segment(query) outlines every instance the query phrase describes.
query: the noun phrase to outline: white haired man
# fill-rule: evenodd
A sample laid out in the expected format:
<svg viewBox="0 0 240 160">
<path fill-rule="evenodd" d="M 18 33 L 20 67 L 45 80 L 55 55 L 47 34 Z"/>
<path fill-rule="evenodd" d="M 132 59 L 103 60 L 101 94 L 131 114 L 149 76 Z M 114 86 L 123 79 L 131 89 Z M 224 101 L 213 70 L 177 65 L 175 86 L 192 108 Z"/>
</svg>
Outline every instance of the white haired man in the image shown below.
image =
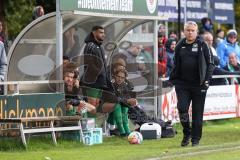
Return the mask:
<svg viewBox="0 0 240 160">
<path fill-rule="evenodd" d="M 183 139 L 180 146 L 187 146 L 191 138 L 192 146 L 198 145 L 202 135 L 202 126 L 204 106 L 206 94 L 209 84 L 209 80 L 213 72 L 214 66 L 212 59 L 212 55 L 207 45 L 198 35 L 198 27 L 196 23 L 192 21 L 188 21 L 184 27 L 184 32 L 185 36 L 177 45 L 175 49 L 174 67 L 170 75 L 170 80 L 175 86 L 178 102 L 177 106 L 181 123 L 183 128 Z M 190 125 L 189 114 L 189 106 L 192 101 L 192 125 Z"/>
</svg>

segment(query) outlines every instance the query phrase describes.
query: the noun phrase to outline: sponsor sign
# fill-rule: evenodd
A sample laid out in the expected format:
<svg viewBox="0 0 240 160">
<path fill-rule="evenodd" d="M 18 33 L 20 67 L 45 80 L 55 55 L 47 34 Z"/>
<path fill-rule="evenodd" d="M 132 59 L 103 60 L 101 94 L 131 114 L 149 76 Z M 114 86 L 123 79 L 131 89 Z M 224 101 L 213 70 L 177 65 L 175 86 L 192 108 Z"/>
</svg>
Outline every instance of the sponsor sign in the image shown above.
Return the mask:
<svg viewBox="0 0 240 160">
<path fill-rule="evenodd" d="M 214 21 L 219 23 L 230 24 L 234 24 L 235 22 L 234 9 L 234 1 L 232 0 L 186 0 L 188 2 L 186 3 L 187 9 L 186 7 L 187 20 L 190 20 L 200 22 L 200 20 L 204 17 L 209 17 Z M 178 18 L 178 0 L 158 0 L 158 15 L 160 16 L 164 16 L 168 18 L 170 22 L 177 22 Z M 184 19 L 184 14 L 185 0 L 183 0 L 182 2 L 181 0 L 181 20 L 183 23 Z"/>
<path fill-rule="evenodd" d="M 218 22 L 218 23 L 233 24 L 235 23 L 234 8 L 234 1 L 232 0 L 210 0 L 210 6 L 211 8 L 210 13 L 212 13 L 212 17 L 211 15 L 212 20 Z"/>
<path fill-rule="evenodd" d="M 207 92 L 207 95 L 205 103 L 204 115 L 203 119 L 206 120 L 220 119 L 229 118 L 239 117 L 240 115 L 240 87 L 237 85 L 227 85 L 223 86 L 210 86 Z M 162 119 L 165 120 L 171 120 L 174 122 L 178 122 L 179 118 L 177 108 L 177 99 L 175 91 L 175 89 L 172 90 L 172 91 L 165 94 L 161 96 L 162 100 Z M 191 117 L 191 105 L 189 111 Z"/>
<path fill-rule="evenodd" d="M 185 5 L 185 0 L 183 1 L 181 1 L 181 19 L 182 23 L 184 20 L 184 8 L 186 4 L 187 6 L 186 11 L 187 17 L 187 21 L 195 21 L 199 22 L 203 17 L 207 17 L 208 15 L 206 8 L 206 0 L 187 0 L 187 2 Z M 178 0 L 158 0 L 158 15 L 160 16 L 164 16 L 168 18 L 170 22 L 176 22 L 178 19 Z"/>
<path fill-rule="evenodd" d="M 207 93 L 207 97 L 205 103 L 204 116 L 204 120 L 215 119 L 229 118 L 236 117 L 236 110 L 237 104 L 235 86 L 233 85 L 228 85 L 230 86 L 224 85 L 226 86 L 212 86 L 208 89 Z"/>
<path fill-rule="evenodd" d="M 157 16 L 157 0 L 60 0 L 60 10 L 65 11 L 81 11 L 97 13 L 104 13 L 120 15 L 126 15 L 153 16 Z"/>
<path fill-rule="evenodd" d="M 48 93 L 50 94 L 33 94 L 17 95 L 11 96 L 13 95 L 0 96 L 0 119 L 7 118 L 16 118 L 35 117 L 43 117 L 56 116 L 60 116 L 64 115 L 65 112 L 63 104 L 64 100 L 64 94 L 52 93 Z"/>
</svg>

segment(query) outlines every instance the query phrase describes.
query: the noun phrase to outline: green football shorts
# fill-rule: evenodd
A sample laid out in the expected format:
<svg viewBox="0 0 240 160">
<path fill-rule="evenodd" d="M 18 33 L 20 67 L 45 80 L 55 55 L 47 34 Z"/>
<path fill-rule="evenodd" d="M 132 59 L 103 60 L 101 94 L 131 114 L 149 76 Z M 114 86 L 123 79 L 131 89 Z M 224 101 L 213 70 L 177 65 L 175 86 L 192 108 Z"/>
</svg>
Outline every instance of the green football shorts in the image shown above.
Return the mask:
<svg viewBox="0 0 240 160">
<path fill-rule="evenodd" d="M 87 89 L 86 90 L 86 95 L 87 97 L 100 98 L 102 97 L 102 90 L 101 89 L 93 88 L 89 88 Z"/>
</svg>

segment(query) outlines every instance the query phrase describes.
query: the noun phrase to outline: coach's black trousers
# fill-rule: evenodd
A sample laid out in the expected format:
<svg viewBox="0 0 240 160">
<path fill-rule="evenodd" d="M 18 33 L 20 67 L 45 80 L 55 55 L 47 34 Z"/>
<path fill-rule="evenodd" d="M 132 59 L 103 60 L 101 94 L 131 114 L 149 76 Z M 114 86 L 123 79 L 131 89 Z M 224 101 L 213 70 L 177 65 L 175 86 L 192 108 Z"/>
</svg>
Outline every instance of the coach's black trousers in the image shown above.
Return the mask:
<svg viewBox="0 0 240 160">
<path fill-rule="evenodd" d="M 201 87 L 189 87 L 177 86 L 175 87 L 178 101 L 177 106 L 181 123 L 183 127 L 183 134 L 186 136 L 192 136 L 192 141 L 199 141 L 201 138 L 202 134 L 202 130 L 203 114 L 205 101 L 206 95 L 206 90 L 201 89 Z M 190 126 L 189 113 L 189 108 L 191 101 L 192 103 L 192 126 Z"/>
</svg>

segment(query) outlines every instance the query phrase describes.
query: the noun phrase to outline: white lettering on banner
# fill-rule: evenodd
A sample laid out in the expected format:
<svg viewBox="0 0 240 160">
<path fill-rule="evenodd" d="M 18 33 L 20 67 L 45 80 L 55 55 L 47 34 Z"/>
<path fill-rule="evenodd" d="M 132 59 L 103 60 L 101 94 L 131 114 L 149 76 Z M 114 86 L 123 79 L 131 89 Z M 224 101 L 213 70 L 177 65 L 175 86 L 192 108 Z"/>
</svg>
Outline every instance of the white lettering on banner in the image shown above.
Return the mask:
<svg viewBox="0 0 240 160">
<path fill-rule="evenodd" d="M 168 18 L 172 18 L 176 19 L 178 17 L 178 13 L 174 12 L 173 12 L 169 10 L 170 11 L 161 12 L 160 10 L 158 13 L 159 16 L 163 16 Z M 183 17 L 182 15 L 181 17 Z"/>
<path fill-rule="evenodd" d="M 226 97 L 224 98 L 229 97 L 233 97 L 233 93 L 209 93 L 208 92 L 207 97 L 216 97 L 214 98 L 221 97 Z"/>
<path fill-rule="evenodd" d="M 166 5 L 165 0 L 158 0 L 158 6 L 165 6 Z"/>
<path fill-rule="evenodd" d="M 178 0 L 167 0 L 166 2 L 166 6 L 171 7 L 175 7 L 177 10 L 178 6 Z M 181 4 L 181 6 L 182 6 L 182 5 Z"/>
<path fill-rule="evenodd" d="M 207 17 L 207 13 L 201 12 L 195 12 L 187 11 L 187 18 L 190 19 L 201 19 L 205 17 Z M 168 18 L 172 18 L 174 19 L 178 18 L 178 13 L 168 10 L 170 11 L 161 12 L 160 10 L 158 13 L 159 16 L 163 16 Z M 184 13 L 182 11 L 181 16 L 182 19 L 184 14 Z"/>
<path fill-rule="evenodd" d="M 225 21 L 229 18 L 226 16 L 215 16 L 215 20 L 218 20 Z"/>
<path fill-rule="evenodd" d="M 195 12 L 187 11 L 187 18 L 192 19 L 201 19 L 208 16 L 207 13 L 197 12 Z"/>
<path fill-rule="evenodd" d="M 163 6 L 171 7 L 175 7 L 177 10 L 178 6 L 178 0 L 166 0 L 166 4 L 164 0 L 159 0 L 158 3 L 158 5 Z M 190 8 L 201 8 L 201 1 L 187 1 L 187 7 Z M 185 7 L 185 1 L 182 1 L 181 3 L 181 7 Z"/>
<path fill-rule="evenodd" d="M 220 3 L 216 2 L 215 4 L 214 2 L 214 7 L 215 9 L 224 10 L 234 10 L 233 5 L 232 3 Z"/>
<path fill-rule="evenodd" d="M 120 11 L 131 12 L 133 11 L 133 1 L 131 0 L 122 0 L 120 1 L 121 3 L 119 11 L 120 9 Z"/>
<path fill-rule="evenodd" d="M 187 7 L 192 8 L 201 8 L 201 2 L 199 1 L 187 1 Z"/>
<path fill-rule="evenodd" d="M 125 36 L 123 36 L 125 37 L 121 40 L 130 41 L 134 43 L 139 42 L 148 43 L 152 43 L 154 41 L 153 38 L 154 37 L 153 33 L 135 33 L 133 34 L 128 34 Z"/>
<path fill-rule="evenodd" d="M 133 0 L 78 0 L 78 8 L 87 9 L 91 9 L 107 11 L 117 11 L 128 12 L 132 12 L 133 10 Z"/>
<path fill-rule="evenodd" d="M 236 86 L 232 85 L 224 86 L 212 86 L 208 89 L 207 96 L 205 103 L 204 116 L 204 120 L 214 119 L 218 119 L 227 118 L 236 117 L 236 110 L 237 104 L 235 87 Z"/>
</svg>

